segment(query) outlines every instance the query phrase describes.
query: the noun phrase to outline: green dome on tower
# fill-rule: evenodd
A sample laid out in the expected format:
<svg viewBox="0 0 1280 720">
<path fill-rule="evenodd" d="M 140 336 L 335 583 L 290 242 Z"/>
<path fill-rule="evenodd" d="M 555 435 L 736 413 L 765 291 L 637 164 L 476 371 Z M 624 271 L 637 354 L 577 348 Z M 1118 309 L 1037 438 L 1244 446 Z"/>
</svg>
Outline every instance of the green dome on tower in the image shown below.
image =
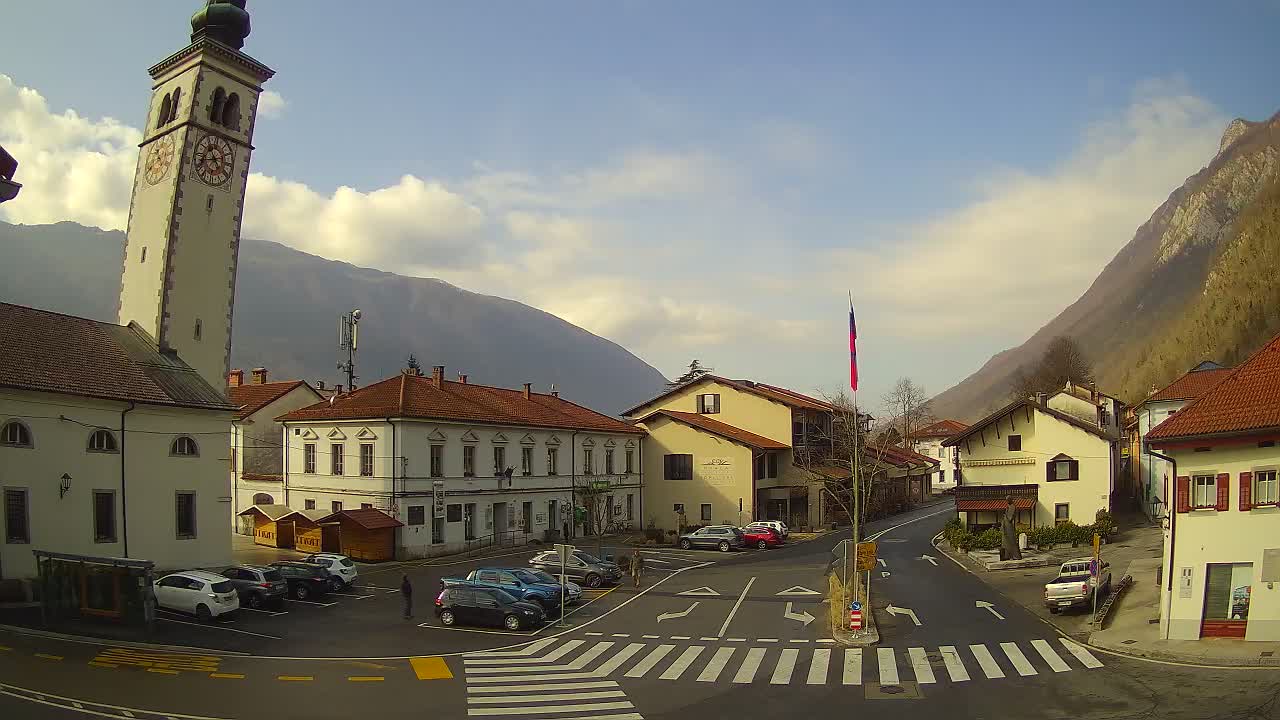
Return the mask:
<svg viewBox="0 0 1280 720">
<path fill-rule="evenodd" d="M 239 51 L 243 46 L 244 40 L 250 33 L 250 17 L 245 8 L 246 0 L 207 0 L 205 7 L 195 13 L 191 20 L 192 32 L 191 37 L 192 43 L 206 36 Z"/>
</svg>

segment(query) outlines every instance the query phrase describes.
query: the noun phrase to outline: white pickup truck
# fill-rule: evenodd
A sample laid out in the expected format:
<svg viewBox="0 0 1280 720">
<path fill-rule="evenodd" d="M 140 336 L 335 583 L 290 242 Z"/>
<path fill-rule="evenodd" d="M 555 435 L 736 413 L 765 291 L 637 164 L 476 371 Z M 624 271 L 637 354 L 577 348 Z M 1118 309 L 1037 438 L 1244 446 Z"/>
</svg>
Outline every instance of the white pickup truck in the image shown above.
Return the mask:
<svg viewBox="0 0 1280 720">
<path fill-rule="evenodd" d="M 1044 586 L 1044 603 L 1051 613 L 1057 613 L 1063 609 L 1075 607 L 1090 607 L 1093 601 L 1093 594 L 1096 587 L 1100 599 L 1110 592 L 1112 576 L 1109 563 L 1103 561 L 1096 577 L 1091 574 L 1092 558 L 1087 557 L 1068 561 L 1062 564 L 1058 576 Z"/>
</svg>

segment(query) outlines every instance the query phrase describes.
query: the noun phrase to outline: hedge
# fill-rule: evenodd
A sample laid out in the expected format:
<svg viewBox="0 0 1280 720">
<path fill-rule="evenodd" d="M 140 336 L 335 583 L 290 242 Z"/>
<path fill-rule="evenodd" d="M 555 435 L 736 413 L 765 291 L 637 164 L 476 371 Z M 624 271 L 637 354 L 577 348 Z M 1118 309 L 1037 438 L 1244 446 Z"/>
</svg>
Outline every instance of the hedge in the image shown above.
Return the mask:
<svg viewBox="0 0 1280 720">
<path fill-rule="evenodd" d="M 1099 511 L 1096 522 L 1092 525 L 1080 526 L 1070 522 L 1053 526 L 1043 526 L 1032 529 L 1025 526 L 1018 526 L 1017 531 L 1028 535 L 1028 544 L 1033 547 L 1072 543 L 1080 545 L 1091 544 L 1094 533 L 1101 535 L 1106 541 L 1112 539 L 1118 530 L 1110 514 L 1105 511 Z M 999 528 L 989 528 L 977 534 L 968 531 L 958 519 L 953 518 L 944 525 L 943 535 L 953 548 L 965 551 L 972 550 L 993 550 L 1001 547 L 1002 539 Z"/>
</svg>

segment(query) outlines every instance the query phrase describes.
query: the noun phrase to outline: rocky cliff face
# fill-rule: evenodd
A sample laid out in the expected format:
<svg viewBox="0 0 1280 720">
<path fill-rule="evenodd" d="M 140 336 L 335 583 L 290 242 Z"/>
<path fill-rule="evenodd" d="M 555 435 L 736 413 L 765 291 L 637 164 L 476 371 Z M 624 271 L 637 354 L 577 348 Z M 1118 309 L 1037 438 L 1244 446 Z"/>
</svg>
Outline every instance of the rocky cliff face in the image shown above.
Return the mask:
<svg viewBox="0 0 1280 720">
<path fill-rule="evenodd" d="M 1232 121 L 1224 132 L 1218 154 L 1171 195 L 1138 230 L 1082 296 L 1020 346 L 999 353 L 974 374 L 934 399 L 934 411 L 941 416 L 972 419 L 1007 399 L 1009 380 L 1019 367 L 1034 362 L 1054 335 L 1074 335 L 1095 363 L 1100 386 L 1130 402 L 1140 402 L 1154 386 L 1163 386 L 1204 358 L 1228 364 L 1238 362 L 1280 330 L 1280 284 L 1273 281 L 1280 271 L 1280 112 L 1265 122 Z"/>
</svg>

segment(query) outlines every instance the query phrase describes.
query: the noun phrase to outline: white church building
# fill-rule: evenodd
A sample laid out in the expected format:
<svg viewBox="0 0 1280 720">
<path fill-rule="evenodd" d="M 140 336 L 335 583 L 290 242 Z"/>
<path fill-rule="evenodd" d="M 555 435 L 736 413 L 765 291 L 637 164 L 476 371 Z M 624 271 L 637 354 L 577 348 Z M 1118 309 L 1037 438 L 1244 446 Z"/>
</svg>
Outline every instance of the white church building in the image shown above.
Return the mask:
<svg viewBox="0 0 1280 720">
<path fill-rule="evenodd" d="M 225 396 L 240 227 L 258 94 L 274 72 L 240 50 L 249 29 L 248 13 L 231 3 L 214 3 L 193 16 L 191 44 L 151 68 L 152 93 L 132 192 L 117 323 L 107 323 L 10 304 L 0 304 L 0 490 L 3 494 L 3 542 L 0 546 L 0 580 L 35 576 L 34 550 L 152 560 L 159 570 L 229 563 L 231 547 L 228 429 L 237 409 Z"/>
</svg>

